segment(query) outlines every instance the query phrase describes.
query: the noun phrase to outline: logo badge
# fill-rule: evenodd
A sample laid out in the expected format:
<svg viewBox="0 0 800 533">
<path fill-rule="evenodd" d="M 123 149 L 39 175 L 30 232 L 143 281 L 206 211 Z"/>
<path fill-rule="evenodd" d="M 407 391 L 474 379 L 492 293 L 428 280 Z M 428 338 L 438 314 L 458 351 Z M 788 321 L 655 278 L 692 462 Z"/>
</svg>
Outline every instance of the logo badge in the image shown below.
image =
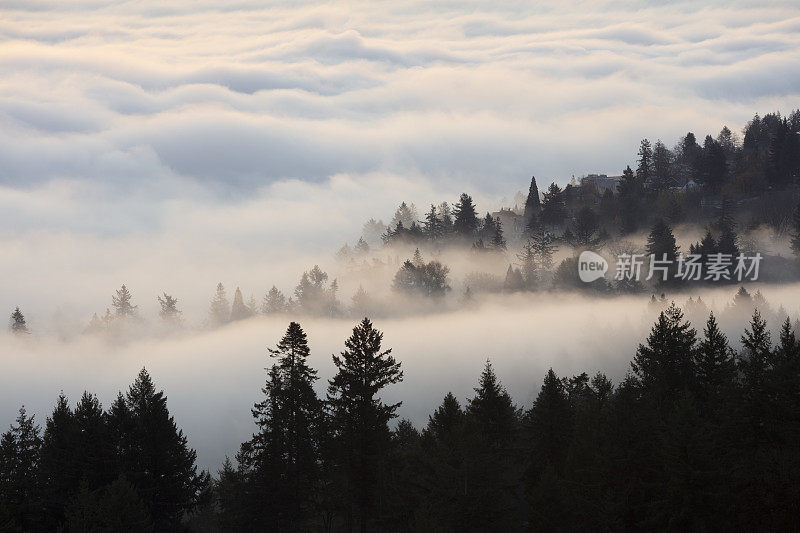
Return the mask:
<svg viewBox="0 0 800 533">
<path fill-rule="evenodd" d="M 578 258 L 578 274 L 581 281 L 587 283 L 592 282 L 603 277 L 608 270 L 608 262 L 600 255 L 591 251 L 583 251 Z"/>
</svg>

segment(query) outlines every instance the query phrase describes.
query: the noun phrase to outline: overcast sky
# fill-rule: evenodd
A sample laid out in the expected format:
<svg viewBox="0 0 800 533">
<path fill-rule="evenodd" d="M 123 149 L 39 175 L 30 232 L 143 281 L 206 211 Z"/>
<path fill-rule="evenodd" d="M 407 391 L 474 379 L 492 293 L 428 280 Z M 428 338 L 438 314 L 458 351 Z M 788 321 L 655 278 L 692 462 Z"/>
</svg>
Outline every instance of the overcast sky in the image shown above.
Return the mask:
<svg viewBox="0 0 800 533">
<path fill-rule="evenodd" d="M 274 2 L 23 0 L 0 2 L 0 182 L 16 187 L 67 177 L 129 186 L 177 175 L 228 187 L 260 186 L 290 177 L 320 183 L 333 175 L 378 172 L 469 184 L 473 188 L 504 194 L 534 174 L 547 181 L 593 172 L 617 173 L 633 159 L 640 137 L 662 138 L 670 147 L 685 130 L 716 134 L 724 123 L 737 131 L 754 113 L 793 108 L 800 90 L 800 11 L 796 2 L 454 2 Z"/>
</svg>

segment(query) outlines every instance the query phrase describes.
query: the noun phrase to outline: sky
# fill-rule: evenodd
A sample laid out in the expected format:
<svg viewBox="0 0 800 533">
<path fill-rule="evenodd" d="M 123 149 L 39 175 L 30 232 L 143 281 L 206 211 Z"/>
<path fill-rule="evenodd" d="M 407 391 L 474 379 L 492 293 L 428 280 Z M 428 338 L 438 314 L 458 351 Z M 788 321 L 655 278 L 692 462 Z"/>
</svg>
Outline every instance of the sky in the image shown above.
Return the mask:
<svg viewBox="0 0 800 533">
<path fill-rule="evenodd" d="M 9 187 L 39 187 L 56 179 L 83 180 L 135 192 L 155 186 L 162 195 L 177 195 L 185 178 L 226 196 L 291 179 L 323 184 L 336 175 L 393 175 L 500 195 L 524 187 L 530 174 L 562 182 L 590 172 L 619 173 L 634 157 L 641 137 L 661 138 L 671 147 L 686 130 L 715 134 L 726 124 L 737 132 L 754 113 L 793 109 L 800 89 L 800 6 L 795 2 L 412 2 L 269 2 L 33 0 L 0 2 L 0 184 Z"/>
</svg>

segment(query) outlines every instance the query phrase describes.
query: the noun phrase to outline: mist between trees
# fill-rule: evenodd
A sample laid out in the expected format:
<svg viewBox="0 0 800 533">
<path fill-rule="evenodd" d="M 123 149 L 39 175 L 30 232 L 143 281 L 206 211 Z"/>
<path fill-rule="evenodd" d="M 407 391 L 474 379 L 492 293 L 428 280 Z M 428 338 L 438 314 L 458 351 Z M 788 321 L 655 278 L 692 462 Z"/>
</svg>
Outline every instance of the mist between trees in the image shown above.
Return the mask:
<svg viewBox="0 0 800 533">
<path fill-rule="evenodd" d="M 8 529 L 37 530 L 135 527 L 139 530 L 253 531 L 262 530 L 383 531 L 609 529 L 651 528 L 670 524 L 680 528 L 753 527 L 787 530 L 796 528 L 797 439 L 800 434 L 797 393 L 800 382 L 800 347 L 788 316 L 773 336 L 761 312 L 767 308 L 742 289 L 729 312 L 755 308 L 735 351 L 713 316 L 689 303 L 685 310 L 706 317 L 702 333 L 691 326 L 680 307 L 655 300 L 650 310 L 658 315 L 646 338 L 633 350 L 626 374 L 613 383 L 603 371 L 558 374 L 551 368 L 527 382 L 531 397 L 523 401 L 510 395 L 500 372 L 488 361 L 479 362 L 470 380 L 473 390 L 462 396 L 444 392 L 454 380 L 439 380 L 437 398 L 426 406 L 427 422 L 401 419 L 404 396 L 396 391 L 420 359 L 398 357 L 380 331 L 366 318 L 356 325 L 332 360 L 334 371 L 325 379 L 314 366 L 306 332 L 294 321 L 254 364 L 267 364 L 261 394 L 251 393 L 252 435 L 242 435 L 214 479 L 197 469 L 195 452 L 170 415 L 173 405 L 143 368 L 126 393 L 119 392 L 105 411 L 94 395 L 84 392 L 75 409 L 63 392 L 43 427 L 23 407 L 0 443 L 0 525 Z M 195 404 L 191 412 L 207 418 L 210 413 Z M 422 358 L 438 355 L 430 345 Z M 181 383 L 187 387 L 192 377 L 183 373 Z"/>
</svg>

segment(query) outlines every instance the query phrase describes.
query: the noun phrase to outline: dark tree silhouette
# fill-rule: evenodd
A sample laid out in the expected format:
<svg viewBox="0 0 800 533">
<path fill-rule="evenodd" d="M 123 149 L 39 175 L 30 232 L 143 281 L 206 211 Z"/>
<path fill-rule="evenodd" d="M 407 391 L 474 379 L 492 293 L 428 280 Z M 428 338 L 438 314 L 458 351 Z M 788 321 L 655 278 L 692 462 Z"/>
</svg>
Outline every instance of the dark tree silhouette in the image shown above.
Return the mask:
<svg viewBox="0 0 800 533">
<path fill-rule="evenodd" d="M 345 349 L 339 356 L 333 355 L 333 361 L 338 373 L 329 381 L 328 394 L 328 406 L 334 442 L 334 462 L 343 475 L 343 489 L 348 498 L 349 507 L 346 511 L 351 526 L 356 519 L 361 531 L 366 531 L 375 516 L 376 488 L 381 485 L 381 475 L 386 452 L 390 445 L 389 423 L 401 403 L 385 404 L 378 395 L 386 386 L 400 382 L 404 378 L 399 364 L 391 355 L 391 349 L 385 350 L 381 348 L 383 334 L 374 328 L 370 320 L 366 318 L 353 329 L 352 336 L 345 341 Z"/>
</svg>

